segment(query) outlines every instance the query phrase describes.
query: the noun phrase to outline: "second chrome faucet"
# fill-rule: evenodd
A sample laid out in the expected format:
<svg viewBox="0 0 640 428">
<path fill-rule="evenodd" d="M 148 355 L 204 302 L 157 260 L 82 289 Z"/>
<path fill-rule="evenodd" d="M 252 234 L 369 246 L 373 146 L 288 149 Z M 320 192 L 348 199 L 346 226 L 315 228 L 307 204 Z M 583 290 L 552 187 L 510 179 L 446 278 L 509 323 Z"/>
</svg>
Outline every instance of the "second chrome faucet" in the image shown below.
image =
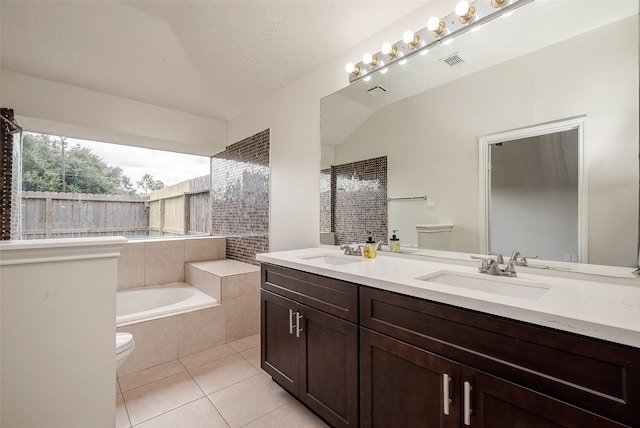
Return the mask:
<svg viewBox="0 0 640 428">
<path fill-rule="evenodd" d="M 518 251 L 514 251 L 508 261 L 505 263 L 503 257 L 500 253 L 490 255 L 486 257 L 478 256 L 471 256 L 472 259 L 480 260 L 481 264 L 478 270 L 480 273 L 484 273 L 492 275 L 512 277 L 516 277 L 517 275 L 515 268 L 516 265 L 521 266 L 528 266 L 527 257 L 522 256 Z M 501 264 L 505 264 L 505 267 L 501 268 Z M 528 258 L 536 258 L 536 256 Z M 490 256 L 496 256 L 494 258 Z"/>
</svg>

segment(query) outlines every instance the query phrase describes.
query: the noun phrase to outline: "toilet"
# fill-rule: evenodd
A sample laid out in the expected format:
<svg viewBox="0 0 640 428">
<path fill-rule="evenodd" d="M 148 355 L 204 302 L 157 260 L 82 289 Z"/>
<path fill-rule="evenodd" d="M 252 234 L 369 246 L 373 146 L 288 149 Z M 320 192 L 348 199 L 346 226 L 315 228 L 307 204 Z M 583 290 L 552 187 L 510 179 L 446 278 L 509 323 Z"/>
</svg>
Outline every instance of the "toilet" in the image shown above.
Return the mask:
<svg viewBox="0 0 640 428">
<path fill-rule="evenodd" d="M 128 357 L 135 349 L 135 342 L 133 337 L 130 333 L 120 332 L 116 332 L 116 370 L 118 370 L 122 365 Z"/>
</svg>

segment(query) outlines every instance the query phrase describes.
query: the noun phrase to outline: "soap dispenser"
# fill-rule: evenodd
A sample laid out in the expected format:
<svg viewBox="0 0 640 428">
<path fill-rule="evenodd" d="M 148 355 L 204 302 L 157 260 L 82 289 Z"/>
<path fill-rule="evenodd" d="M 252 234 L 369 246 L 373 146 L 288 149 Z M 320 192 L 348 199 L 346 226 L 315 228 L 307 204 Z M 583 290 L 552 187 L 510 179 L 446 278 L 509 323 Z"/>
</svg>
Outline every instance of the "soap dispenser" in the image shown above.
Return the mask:
<svg viewBox="0 0 640 428">
<path fill-rule="evenodd" d="M 389 245 L 390 251 L 398 253 L 400 252 L 400 241 L 396 234 L 398 230 L 393 230 L 393 234 L 389 241 Z"/>
<path fill-rule="evenodd" d="M 363 251 L 363 257 L 371 259 L 375 258 L 377 255 L 377 250 L 375 241 L 373 239 L 372 234 L 370 231 L 369 234 L 367 241 L 365 243 Z"/>
</svg>

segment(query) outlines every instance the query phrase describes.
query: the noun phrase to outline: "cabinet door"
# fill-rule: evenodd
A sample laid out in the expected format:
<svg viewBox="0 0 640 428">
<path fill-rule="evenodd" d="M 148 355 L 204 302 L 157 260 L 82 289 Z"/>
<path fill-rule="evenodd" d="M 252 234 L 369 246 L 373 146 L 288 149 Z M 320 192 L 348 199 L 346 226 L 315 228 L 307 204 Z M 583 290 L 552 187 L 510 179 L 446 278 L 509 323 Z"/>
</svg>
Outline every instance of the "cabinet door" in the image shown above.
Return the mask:
<svg viewBox="0 0 640 428">
<path fill-rule="evenodd" d="M 522 428 L 595 427 L 602 428 L 626 426 L 531 390 L 472 369 L 462 366 L 461 371 L 461 384 L 463 397 L 462 426 L 501 428 Z"/>
<path fill-rule="evenodd" d="M 459 388 L 460 380 L 458 364 L 421 349 L 364 328 L 360 328 L 360 371 L 361 427 L 460 427 L 460 397 Z"/>
<path fill-rule="evenodd" d="M 301 338 L 304 342 L 301 355 L 302 373 L 300 381 L 300 400 L 335 427 L 358 427 L 358 327 L 354 324 L 300 304 L 301 325 L 302 327 Z"/>
<path fill-rule="evenodd" d="M 300 347 L 303 342 L 296 336 L 295 325 L 298 306 L 296 302 L 261 289 L 261 366 L 280 386 L 298 396 L 300 369 Z"/>
</svg>

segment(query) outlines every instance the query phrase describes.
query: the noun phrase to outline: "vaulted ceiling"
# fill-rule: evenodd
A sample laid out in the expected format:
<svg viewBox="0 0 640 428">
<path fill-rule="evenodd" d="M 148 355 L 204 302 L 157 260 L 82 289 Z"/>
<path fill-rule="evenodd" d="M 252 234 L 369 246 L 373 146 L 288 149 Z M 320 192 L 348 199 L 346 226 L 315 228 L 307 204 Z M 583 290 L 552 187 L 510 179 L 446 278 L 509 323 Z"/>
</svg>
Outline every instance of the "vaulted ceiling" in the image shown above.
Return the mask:
<svg viewBox="0 0 640 428">
<path fill-rule="evenodd" d="M 337 53 L 343 52 L 425 3 L 425 1 L 337 1 L 314 0 L 280 1 L 209 0 L 203 1 L 103 1 L 93 0 L 71 1 L 43 1 L 1 0 L 0 65 L 4 69 L 224 121 L 231 120 L 277 90 L 324 63 Z"/>
</svg>

